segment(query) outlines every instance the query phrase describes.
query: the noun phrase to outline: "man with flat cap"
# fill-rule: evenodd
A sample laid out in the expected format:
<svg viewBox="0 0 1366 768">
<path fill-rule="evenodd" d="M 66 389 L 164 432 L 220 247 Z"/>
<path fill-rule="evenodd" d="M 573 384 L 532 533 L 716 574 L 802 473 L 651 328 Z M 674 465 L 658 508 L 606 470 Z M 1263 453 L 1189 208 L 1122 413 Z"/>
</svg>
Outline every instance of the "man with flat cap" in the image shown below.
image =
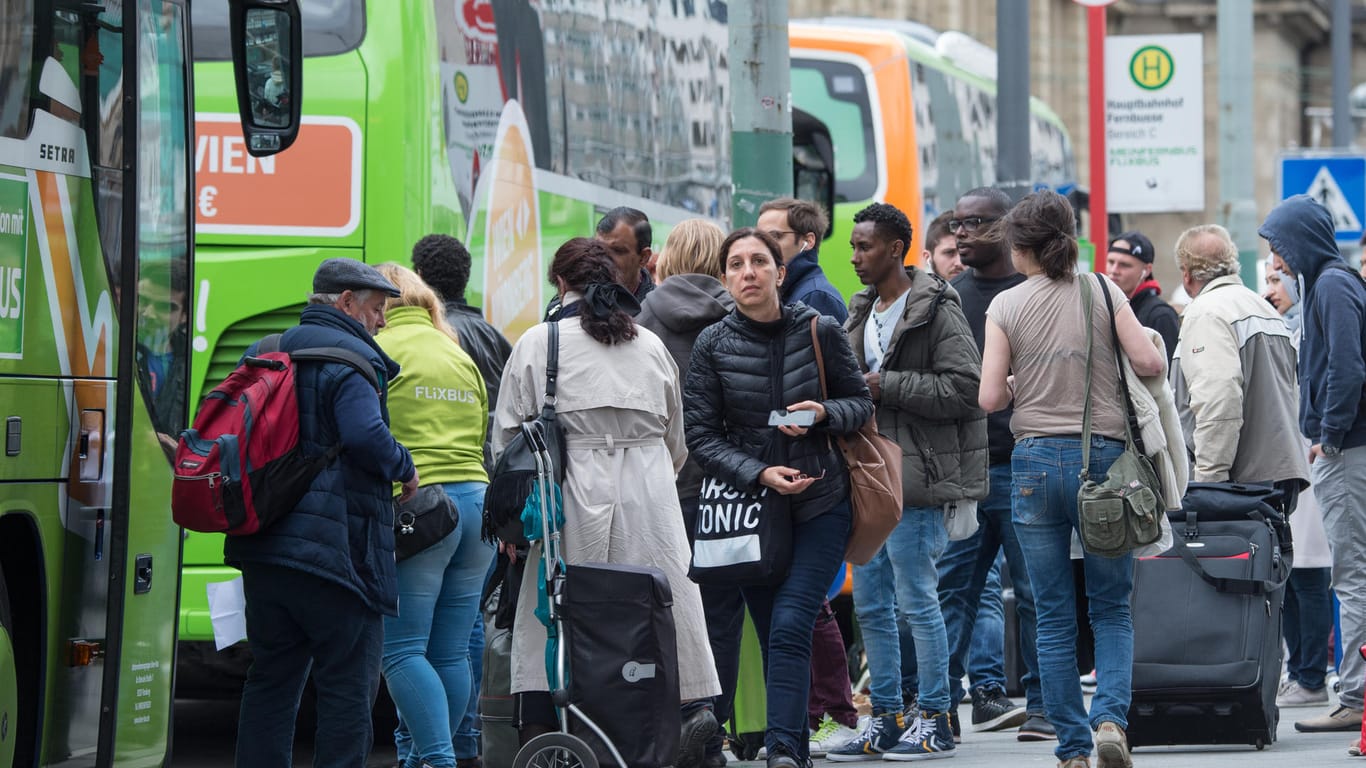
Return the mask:
<svg viewBox="0 0 1366 768">
<path fill-rule="evenodd" d="M 1153 275 L 1154 247 L 1150 239 L 1137 230 L 1120 234 L 1109 242 L 1107 257 L 1108 276 L 1128 296 L 1131 308 L 1142 326 L 1155 330 L 1164 339 L 1169 366 L 1176 349 L 1181 321 L 1172 305 L 1161 297 L 1161 287 Z"/>
<path fill-rule="evenodd" d="M 384 324 L 385 299 L 400 291 L 372 267 L 346 258 L 324 260 L 313 277 L 313 291 L 297 325 L 279 338 L 279 351 L 289 352 L 307 348 L 340 348 L 358 356 L 372 367 L 380 386 L 378 391 L 358 369 L 340 362 L 298 361 L 296 367 L 300 446 L 311 456 L 341 445 L 341 455 L 320 473 L 295 509 L 255 535 L 227 537 L 224 561 L 243 572 L 248 640 L 253 659 L 241 700 L 236 757 L 237 768 L 286 768 L 291 765 L 294 727 L 302 689 L 311 670 L 317 694 L 316 766 L 364 766 L 372 745 L 371 707 L 379 685 L 383 615 L 397 615 L 397 597 L 393 531 L 393 483 L 401 484 L 404 499 L 417 490 L 419 479 L 409 453 L 389 432 L 385 393 L 400 368 L 371 338 Z"/>
</svg>

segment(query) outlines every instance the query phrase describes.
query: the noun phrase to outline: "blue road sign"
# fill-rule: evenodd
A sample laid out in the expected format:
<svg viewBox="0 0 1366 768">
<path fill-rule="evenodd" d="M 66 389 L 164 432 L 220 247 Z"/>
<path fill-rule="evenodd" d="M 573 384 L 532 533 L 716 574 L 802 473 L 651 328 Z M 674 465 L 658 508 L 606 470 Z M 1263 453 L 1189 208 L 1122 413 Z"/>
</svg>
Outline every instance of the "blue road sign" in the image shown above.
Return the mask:
<svg viewBox="0 0 1366 768">
<path fill-rule="evenodd" d="M 1309 194 L 1329 209 L 1333 216 L 1337 239 L 1355 241 L 1363 235 L 1363 224 L 1366 220 L 1366 156 L 1288 156 L 1282 158 L 1280 178 L 1282 199 L 1298 194 Z"/>
</svg>

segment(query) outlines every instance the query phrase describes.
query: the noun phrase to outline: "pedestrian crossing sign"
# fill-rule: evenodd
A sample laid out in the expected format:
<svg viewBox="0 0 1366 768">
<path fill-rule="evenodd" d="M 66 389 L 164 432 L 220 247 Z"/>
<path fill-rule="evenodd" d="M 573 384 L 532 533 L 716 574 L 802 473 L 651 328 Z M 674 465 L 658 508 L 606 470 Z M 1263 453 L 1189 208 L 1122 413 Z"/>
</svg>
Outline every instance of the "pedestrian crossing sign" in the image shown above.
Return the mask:
<svg viewBox="0 0 1366 768">
<path fill-rule="evenodd" d="M 1333 217 L 1337 239 L 1341 241 L 1355 241 L 1361 238 L 1366 217 L 1366 156 L 1352 155 L 1305 155 L 1282 157 L 1280 181 L 1282 199 L 1298 194 L 1306 194 L 1317 200 L 1329 210 Z"/>
</svg>

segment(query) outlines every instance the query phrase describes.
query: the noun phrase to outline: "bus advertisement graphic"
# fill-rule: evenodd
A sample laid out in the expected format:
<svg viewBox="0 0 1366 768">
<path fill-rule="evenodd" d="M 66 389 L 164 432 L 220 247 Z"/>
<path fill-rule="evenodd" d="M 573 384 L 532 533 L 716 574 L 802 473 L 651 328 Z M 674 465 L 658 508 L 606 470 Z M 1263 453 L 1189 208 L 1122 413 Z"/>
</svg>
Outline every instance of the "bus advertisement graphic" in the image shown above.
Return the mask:
<svg viewBox="0 0 1366 768">
<path fill-rule="evenodd" d="M 509 101 L 503 109 L 496 143 L 497 151 L 481 185 L 488 187 L 483 244 L 486 258 L 484 290 L 486 319 L 513 339 L 540 321 L 542 306 L 542 286 L 545 280 L 541 262 L 540 226 L 538 197 L 534 179 L 533 153 L 525 118 L 517 102 Z M 472 251 L 479 246 L 470 236 Z"/>
<path fill-rule="evenodd" d="M 27 179 L 22 176 L 0 173 L 0 359 L 21 359 L 23 355 L 24 282 L 25 276 L 28 236 L 27 226 L 29 193 Z"/>
<path fill-rule="evenodd" d="M 303 116 L 297 141 L 290 149 L 275 156 L 256 158 L 248 154 L 236 114 L 197 113 L 195 117 L 195 220 L 199 234 L 293 235 L 298 236 L 341 237 L 354 233 L 360 222 L 361 131 L 350 118 L 333 116 Z"/>
</svg>

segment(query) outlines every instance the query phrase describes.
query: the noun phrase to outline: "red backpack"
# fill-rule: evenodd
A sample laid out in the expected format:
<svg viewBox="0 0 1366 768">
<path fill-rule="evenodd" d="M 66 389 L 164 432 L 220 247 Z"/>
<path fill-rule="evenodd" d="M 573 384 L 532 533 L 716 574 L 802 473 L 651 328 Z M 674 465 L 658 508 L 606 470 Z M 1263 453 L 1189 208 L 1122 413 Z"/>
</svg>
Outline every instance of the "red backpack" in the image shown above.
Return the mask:
<svg viewBox="0 0 1366 768">
<path fill-rule="evenodd" d="M 240 365 L 205 398 L 191 428 L 181 433 L 175 455 L 172 494 L 172 517 L 177 524 L 192 531 L 247 535 L 265 528 L 297 505 L 318 474 L 342 452 L 340 443 L 318 456 L 307 457 L 299 443 L 299 413 L 296 389 L 296 364 L 301 361 L 336 362 L 357 369 L 378 392 L 378 377 L 369 362 L 356 353 L 337 347 L 306 348 L 287 353 L 279 351 L 280 333 L 262 339 L 255 356 L 244 358 Z"/>
</svg>

